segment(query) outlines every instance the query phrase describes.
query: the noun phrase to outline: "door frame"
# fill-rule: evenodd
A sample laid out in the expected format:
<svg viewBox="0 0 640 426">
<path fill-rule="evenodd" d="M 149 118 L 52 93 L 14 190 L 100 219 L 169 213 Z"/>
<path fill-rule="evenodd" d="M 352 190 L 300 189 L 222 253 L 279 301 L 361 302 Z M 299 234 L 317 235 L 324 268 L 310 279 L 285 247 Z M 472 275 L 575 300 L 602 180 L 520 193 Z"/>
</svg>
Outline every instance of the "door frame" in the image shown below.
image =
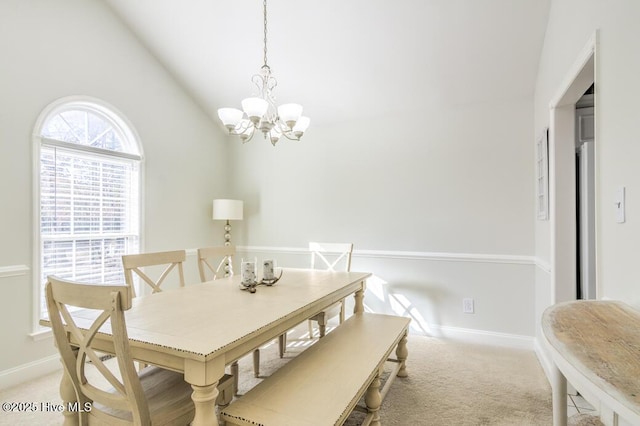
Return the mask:
<svg viewBox="0 0 640 426">
<path fill-rule="evenodd" d="M 575 161 L 575 104 L 591 85 L 595 84 L 594 104 L 595 128 L 595 144 L 598 138 L 597 113 L 597 89 L 596 74 L 598 39 L 597 30 L 586 44 L 550 103 L 549 152 L 549 198 L 551 241 L 550 255 L 551 265 L 551 304 L 564 301 L 575 300 L 577 276 L 576 271 L 577 254 L 576 243 L 576 192 Z M 596 200 L 598 199 L 597 170 L 598 158 L 596 154 Z M 599 293 L 597 276 L 596 278 L 596 298 Z M 598 225 L 596 219 L 596 240 L 598 232 Z"/>
</svg>

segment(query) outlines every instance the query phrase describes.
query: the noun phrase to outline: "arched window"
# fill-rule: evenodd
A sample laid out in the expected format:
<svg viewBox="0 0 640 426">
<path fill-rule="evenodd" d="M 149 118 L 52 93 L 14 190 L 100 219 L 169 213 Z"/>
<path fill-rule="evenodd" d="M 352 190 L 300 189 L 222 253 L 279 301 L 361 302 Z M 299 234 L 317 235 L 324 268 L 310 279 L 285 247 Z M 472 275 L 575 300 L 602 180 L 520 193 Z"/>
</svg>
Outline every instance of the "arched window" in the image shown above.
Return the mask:
<svg viewBox="0 0 640 426">
<path fill-rule="evenodd" d="M 141 149 L 131 126 L 111 107 L 98 100 L 85 98 L 65 98 L 49 106 L 41 115 L 36 128 L 37 182 L 39 203 L 35 230 L 38 237 L 37 276 L 39 283 L 36 315 L 46 315 L 44 288 L 48 274 L 65 279 L 101 283 L 123 283 L 121 255 L 139 252 L 141 199 L 140 188 Z"/>
</svg>

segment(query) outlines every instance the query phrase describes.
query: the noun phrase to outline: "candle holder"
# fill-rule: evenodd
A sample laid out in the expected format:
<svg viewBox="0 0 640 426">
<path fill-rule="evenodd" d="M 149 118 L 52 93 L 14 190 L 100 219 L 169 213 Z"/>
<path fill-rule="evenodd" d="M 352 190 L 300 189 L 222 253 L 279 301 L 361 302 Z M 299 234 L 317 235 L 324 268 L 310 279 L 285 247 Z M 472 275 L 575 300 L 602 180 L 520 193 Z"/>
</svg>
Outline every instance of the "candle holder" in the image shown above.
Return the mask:
<svg viewBox="0 0 640 426">
<path fill-rule="evenodd" d="M 252 281 L 241 279 L 240 288 L 241 290 L 245 290 L 251 293 L 256 293 L 256 287 L 261 285 L 268 286 L 272 286 L 283 276 L 283 272 L 281 269 L 279 276 L 275 277 L 275 276 L 271 279 L 266 279 L 264 278 L 259 281 L 255 279 Z"/>
</svg>

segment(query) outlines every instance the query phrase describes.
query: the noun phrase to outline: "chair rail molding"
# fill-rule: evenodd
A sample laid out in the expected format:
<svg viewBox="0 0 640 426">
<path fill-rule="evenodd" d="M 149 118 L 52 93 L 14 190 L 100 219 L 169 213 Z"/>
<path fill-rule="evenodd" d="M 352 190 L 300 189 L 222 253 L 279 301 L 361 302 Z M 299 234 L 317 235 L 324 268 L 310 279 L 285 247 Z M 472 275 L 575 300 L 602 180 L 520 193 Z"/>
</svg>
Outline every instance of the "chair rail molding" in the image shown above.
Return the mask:
<svg viewBox="0 0 640 426">
<path fill-rule="evenodd" d="M 548 274 L 551 274 L 551 264 L 547 261 L 539 258 L 535 258 L 535 266 L 544 272 Z"/>
<path fill-rule="evenodd" d="M 29 266 L 23 265 L 12 265 L 8 266 L 0 266 L 0 278 L 5 278 L 9 277 L 22 276 L 27 274 L 30 270 Z"/>
<path fill-rule="evenodd" d="M 353 257 L 372 258 L 401 259 L 422 260 L 464 262 L 494 263 L 532 265 L 538 265 L 538 259 L 533 256 L 493 254 L 461 253 L 435 252 L 403 251 L 378 250 L 353 250 Z M 287 254 L 309 254 L 308 248 L 277 247 L 271 246 L 238 246 L 236 251 L 243 252 L 257 252 Z"/>
</svg>

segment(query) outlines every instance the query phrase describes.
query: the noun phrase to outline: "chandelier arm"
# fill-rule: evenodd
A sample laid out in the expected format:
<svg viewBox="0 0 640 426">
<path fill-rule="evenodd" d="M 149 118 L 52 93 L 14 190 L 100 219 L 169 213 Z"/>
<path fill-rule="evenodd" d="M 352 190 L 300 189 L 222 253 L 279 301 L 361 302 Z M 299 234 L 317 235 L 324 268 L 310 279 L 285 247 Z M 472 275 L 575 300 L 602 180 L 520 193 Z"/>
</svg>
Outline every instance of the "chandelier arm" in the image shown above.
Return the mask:
<svg viewBox="0 0 640 426">
<path fill-rule="evenodd" d="M 247 121 L 247 125 L 243 125 L 242 121 L 234 128 L 230 130 L 229 129 L 229 133 L 233 135 L 240 135 L 242 134 L 251 127 L 254 125 L 249 121 Z"/>
<path fill-rule="evenodd" d="M 250 141 L 253 137 L 256 132 L 257 131 L 255 127 L 251 122 L 247 122 L 246 126 L 240 123 L 234 128 L 229 130 L 229 134 L 235 136 L 239 136 L 243 144 Z M 244 138 L 242 137 L 249 128 L 254 128 L 248 138 Z"/>
<path fill-rule="evenodd" d="M 244 139 L 241 138 L 241 142 L 244 144 L 250 141 L 256 133 L 255 128 L 254 130 L 248 138 Z"/>
<path fill-rule="evenodd" d="M 296 141 L 300 141 L 300 138 L 294 136 L 290 136 L 290 134 L 293 132 L 289 131 L 286 131 L 288 132 L 282 132 L 282 136 L 284 136 L 289 140 Z"/>
</svg>

